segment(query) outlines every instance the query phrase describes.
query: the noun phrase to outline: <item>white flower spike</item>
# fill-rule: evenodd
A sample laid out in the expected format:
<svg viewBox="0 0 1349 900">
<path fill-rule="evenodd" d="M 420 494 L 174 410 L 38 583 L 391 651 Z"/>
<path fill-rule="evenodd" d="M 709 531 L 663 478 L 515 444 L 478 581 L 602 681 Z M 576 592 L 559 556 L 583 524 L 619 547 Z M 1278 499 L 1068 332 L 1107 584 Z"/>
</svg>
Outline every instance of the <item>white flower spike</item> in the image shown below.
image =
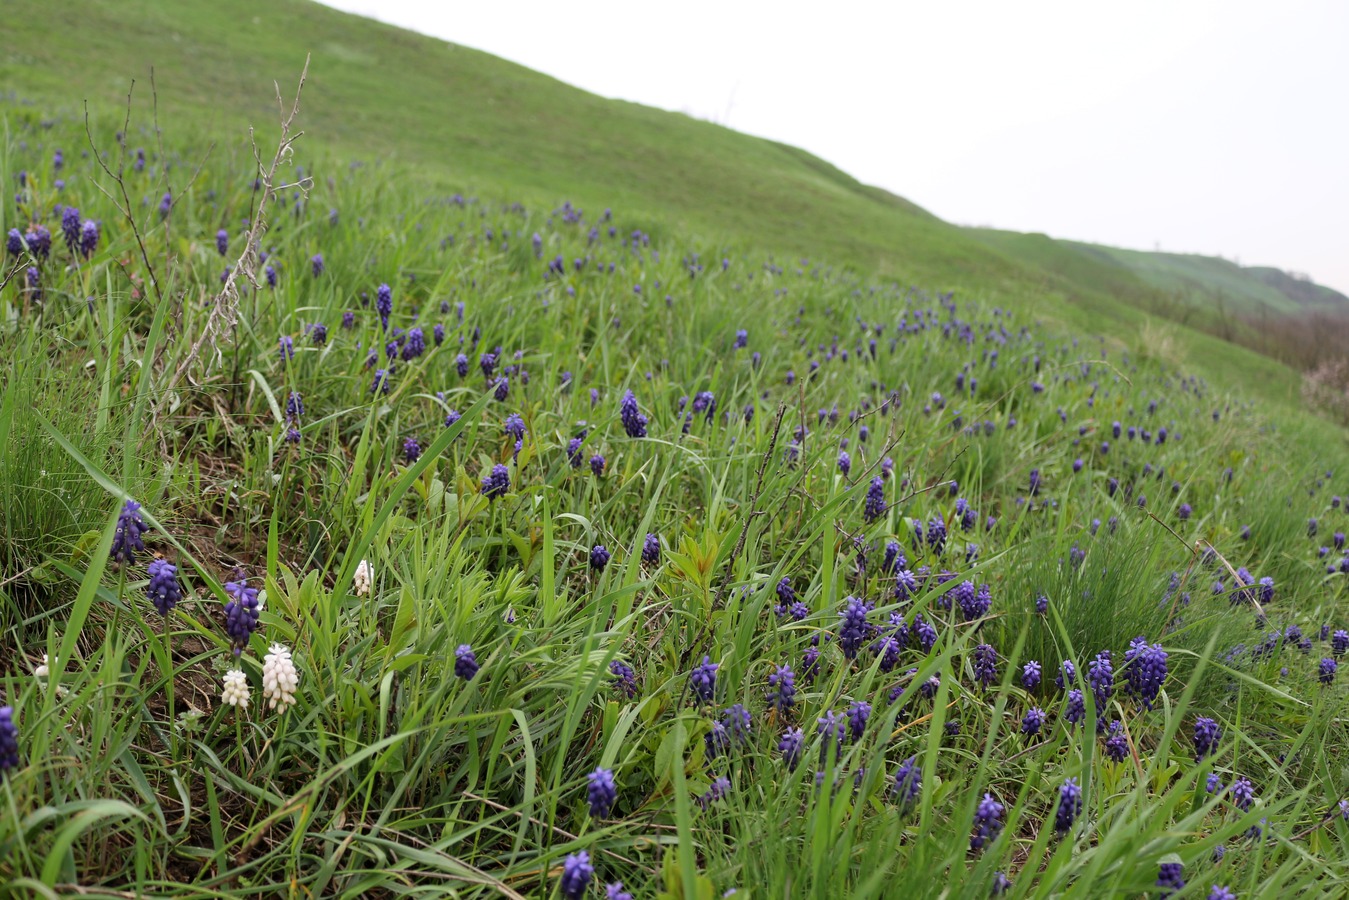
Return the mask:
<svg viewBox="0 0 1349 900">
<path fill-rule="evenodd" d="M 249 702 L 249 690 L 246 677 L 242 670 L 233 669 L 226 672 L 223 678 L 223 687 L 221 698 L 224 704 L 237 707 L 242 711 L 247 709 Z"/>
<path fill-rule="evenodd" d="M 373 578 L 373 573 L 372 568 L 367 560 L 362 559 L 359 563 L 355 572 L 353 580 L 354 589 L 357 596 L 365 596 L 369 594 Z"/>
<path fill-rule="evenodd" d="M 282 713 L 297 701 L 295 696 L 299 675 L 291 656 L 291 651 L 283 645 L 273 644 L 265 657 L 262 675 L 263 685 L 263 696 L 273 710 L 279 707 Z"/>
</svg>

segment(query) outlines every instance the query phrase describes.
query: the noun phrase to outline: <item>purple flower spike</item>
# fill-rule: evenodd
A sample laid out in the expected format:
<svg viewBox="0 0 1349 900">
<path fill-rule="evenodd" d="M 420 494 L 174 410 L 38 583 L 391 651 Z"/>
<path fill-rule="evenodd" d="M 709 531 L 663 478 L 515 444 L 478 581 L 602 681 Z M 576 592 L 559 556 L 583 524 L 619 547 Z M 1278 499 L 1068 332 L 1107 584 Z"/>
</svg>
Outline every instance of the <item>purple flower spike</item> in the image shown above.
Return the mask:
<svg viewBox="0 0 1349 900">
<path fill-rule="evenodd" d="M 917 802 L 921 796 L 922 790 L 922 770 L 915 757 L 909 757 L 899 768 L 896 773 L 892 790 L 892 795 L 903 810 L 911 809 Z"/>
<path fill-rule="evenodd" d="M 470 645 L 466 644 L 460 644 L 455 651 L 454 675 L 464 680 L 472 680 L 479 670 L 480 666 Z"/>
<path fill-rule="evenodd" d="M 177 567 L 163 559 L 154 559 L 148 566 L 149 582 L 146 589 L 147 595 L 161 616 L 167 617 L 182 597 L 182 589 L 177 578 Z"/>
<path fill-rule="evenodd" d="M 234 656 L 239 656 L 254 632 L 260 629 L 261 625 L 259 620 L 260 610 L 258 596 L 259 590 L 247 586 L 246 579 L 241 577 L 238 581 L 225 583 L 224 589 L 231 598 L 225 605 L 226 631 L 231 638 Z"/>
<path fill-rule="evenodd" d="M 693 669 L 690 675 L 690 686 L 697 700 L 702 703 L 710 703 L 714 699 L 716 684 L 716 674 L 719 664 L 712 663 L 709 656 L 705 655 L 701 664 Z"/>
<path fill-rule="evenodd" d="M 648 418 L 640 413 L 635 395 L 629 390 L 624 393 L 620 403 L 620 415 L 625 431 L 629 437 L 636 438 L 647 437 Z"/>
<path fill-rule="evenodd" d="M 490 500 L 503 496 L 510 489 L 510 478 L 508 468 L 502 464 L 495 464 L 487 476 L 483 478 L 481 485 L 481 492 Z"/>
<path fill-rule="evenodd" d="M 590 862 L 588 851 L 583 850 L 565 857 L 560 886 L 563 897 L 567 900 L 579 900 L 585 894 L 590 881 L 594 873 L 594 869 Z"/>
<path fill-rule="evenodd" d="M 1060 788 L 1059 800 L 1055 820 L 1055 830 L 1062 835 L 1071 831 L 1072 827 L 1083 807 L 1082 790 L 1078 783 L 1076 778 L 1068 778 Z"/>
<path fill-rule="evenodd" d="M 141 504 L 127 499 L 119 516 L 109 557 L 115 562 L 130 564 L 135 563 L 135 552 L 144 552 L 145 548 L 142 536 L 148 529 L 140 514 Z"/>
<path fill-rule="evenodd" d="M 1002 830 L 1004 824 L 1002 818 L 1005 807 L 990 794 L 986 793 L 978 805 L 974 817 L 974 826 L 975 832 L 970 841 L 971 851 L 978 851 L 997 839 Z"/>
<path fill-rule="evenodd" d="M 649 565 L 653 565 L 658 564 L 660 560 L 661 550 L 660 540 L 658 535 L 654 533 L 648 533 L 644 540 L 641 555 L 642 562 Z"/>
<path fill-rule="evenodd" d="M 615 805 L 617 797 L 617 788 L 612 770 L 597 768 L 588 777 L 588 798 L 591 815 L 597 818 L 603 818 L 607 817 Z"/>
<path fill-rule="evenodd" d="M 0 708 L 0 776 L 4 776 L 12 769 L 16 768 L 20 762 L 19 734 L 17 726 L 14 722 L 14 708 L 7 705 Z"/>
</svg>

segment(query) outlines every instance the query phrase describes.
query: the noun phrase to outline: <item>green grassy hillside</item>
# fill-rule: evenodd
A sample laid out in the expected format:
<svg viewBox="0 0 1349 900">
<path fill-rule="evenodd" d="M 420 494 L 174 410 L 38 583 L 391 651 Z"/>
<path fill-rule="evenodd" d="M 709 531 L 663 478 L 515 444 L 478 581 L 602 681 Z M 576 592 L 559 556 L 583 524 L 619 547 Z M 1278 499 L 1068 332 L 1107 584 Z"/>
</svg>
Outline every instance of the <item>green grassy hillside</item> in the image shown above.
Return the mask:
<svg viewBox="0 0 1349 900">
<path fill-rule="evenodd" d="M 1157 289 L 1117 256 L 1025 235 L 1001 250 L 793 149 L 585 95 L 485 58 L 296 4 L 254 22 L 233 7 L 117 5 L 71 15 L 28 9 L 6 33 L 6 84 L 33 101 L 0 103 L 0 360 L 0 866 L 0 897 L 427 898 L 966 900 L 1343 897 L 1349 889 L 1349 678 L 1349 492 L 1344 433 L 1288 402 L 1298 378 L 1277 363 L 1146 312 Z M 262 76 L 288 77 L 298 47 L 324 50 L 304 110 L 305 137 L 263 174 L 240 140 L 253 118 L 267 160 L 276 144 Z M 159 140 L 145 105 L 96 117 L 91 141 L 121 175 L 103 170 L 74 111 L 100 74 L 163 58 Z M 450 59 L 482 74 L 445 91 Z M 416 113 L 462 102 L 460 120 Z"/>
<path fill-rule="evenodd" d="M 127 86 L 136 78 L 132 139 L 152 145 L 149 71 L 155 72 L 159 121 L 178 143 L 204 132 L 218 143 L 207 168 L 245 160 L 248 127 L 270 136 L 276 123 L 275 84 L 289 96 L 307 54 L 313 54 L 301 117 L 306 151 L 318 160 L 391 162 L 428 191 L 450 189 L 550 207 L 567 199 L 595 214 L 606 208 L 622 209 L 648 234 L 675 230 L 714 244 L 777 250 L 780 263 L 806 255 L 907 284 L 977 296 L 1128 345 L 1142 344 L 1171 364 L 1185 363 L 1219 381 L 1281 403 L 1297 400 L 1300 378 L 1289 368 L 1191 328 L 1212 326 L 1211 316 L 1194 314 L 1195 306 L 1149 303 L 1151 277 L 1114 251 L 1083 258 L 1074 245 L 1027 234 L 1003 239 L 946 223 L 902 198 L 860 182 L 807 152 L 677 114 L 592 95 L 502 59 L 299 0 L 156 3 L 151 0 L 86 0 L 58 19 L 40 2 L 17 0 L 6 5 L 6 40 L 0 63 L 0 92 L 16 110 L 80 117 L 84 97 L 96 122 L 111 130 L 124 120 Z"/>
<path fill-rule="evenodd" d="M 752 235 L 765 245 L 830 256 L 925 283 L 1017 277 L 1021 268 L 963 232 L 906 202 L 867 187 L 807 153 L 688 117 L 600 98 L 490 55 L 345 14 L 303 0 L 161 3 L 142 0 L 85 3 L 55 30 L 46 5 L 25 0 L 7 6 L 7 54 L 0 83 L 23 96 L 68 104 L 72 96 L 86 96 L 107 114 L 123 101 L 129 76 L 144 77 L 154 64 L 165 122 L 189 117 L 225 134 L 274 119 L 273 81 L 291 85 L 311 52 L 311 80 L 306 90 L 305 126 L 324 143 L 352 153 L 392 154 L 473 186 L 532 189 L 585 206 L 640 207 L 698 231 Z"/>
<path fill-rule="evenodd" d="M 5 10 L 7 38 L 0 62 L 0 86 L 17 97 L 69 107 L 73 97 L 86 97 L 101 116 L 115 116 L 133 76 L 147 92 L 149 66 L 156 68 L 161 116 L 167 121 L 194 120 L 222 134 L 243 134 L 249 124 L 271 123 L 273 82 L 291 85 L 308 52 L 313 57 L 304 113 L 305 127 L 323 144 L 351 154 L 393 155 L 468 186 L 530 191 L 592 207 L 625 206 L 655 214 L 678 226 L 711 235 L 742 235 L 789 253 L 822 255 L 905 281 L 954 288 L 1057 291 L 1104 311 L 1100 295 L 1133 303 L 1141 285 L 1185 293 L 1200 306 L 1220 297 L 1243 312 L 1262 304 L 1273 312 L 1297 311 L 1299 306 L 1268 272 L 1253 273 L 1221 260 L 1098 249 L 1124 268 L 1087 262 L 1059 265 L 1045 259 L 1033 235 L 1001 238 L 947 224 L 906 200 L 865 184 L 804 151 L 681 115 L 600 98 L 487 54 L 335 11 L 304 0 L 157 3 L 150 0 L 98 0 L 76 4 L 54 29 L 49 6 L 32 0 L 11 0 Z M 1056 258 L 1080 252 L 1084 245 L 1052 241 Z M 1322 290 L 1317 301 L 1349 304 L 1341 295 Z"/>
</svg>

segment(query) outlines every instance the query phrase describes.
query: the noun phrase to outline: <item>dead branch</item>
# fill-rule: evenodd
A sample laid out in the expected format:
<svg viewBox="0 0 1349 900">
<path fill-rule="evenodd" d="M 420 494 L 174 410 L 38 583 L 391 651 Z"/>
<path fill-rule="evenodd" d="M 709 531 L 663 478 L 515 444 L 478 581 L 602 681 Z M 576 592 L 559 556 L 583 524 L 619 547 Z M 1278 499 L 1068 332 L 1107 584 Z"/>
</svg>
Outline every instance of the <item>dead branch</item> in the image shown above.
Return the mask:
<svg viewBox="0 0 1349 900">
<path fill-rule="evenodd" d="M 241 280 L 256 290 L 259 286 L 256 277 L 260 242 L 267 229 L 267 204 L 276 193 L 276 172 L 292 158 L 294 144 L 304 133 L 291 131 L 298 116 L 302 91 L 307 77 L 309 61 L 307 56 L 289 113 L 285 112 L 278 84 L 276 90 L 278 103 L 282 111 L 281 132 L 277 147 L 269 166 L 262 166 L 253 131 L 250 127 L 250 137 L 262 184 L 255 211 L 242 243 L 242 249 L 218 293 L 214 296 L 206 322 L 197 338 L 161 391 L 159 405 L 163 404 L 174 387 L 186 376 L 205 349 L 210 348 L 211 364 L 218 365 L 224 361 L 219 342 L 236 326 L 238 318 Z"/>
</svg>

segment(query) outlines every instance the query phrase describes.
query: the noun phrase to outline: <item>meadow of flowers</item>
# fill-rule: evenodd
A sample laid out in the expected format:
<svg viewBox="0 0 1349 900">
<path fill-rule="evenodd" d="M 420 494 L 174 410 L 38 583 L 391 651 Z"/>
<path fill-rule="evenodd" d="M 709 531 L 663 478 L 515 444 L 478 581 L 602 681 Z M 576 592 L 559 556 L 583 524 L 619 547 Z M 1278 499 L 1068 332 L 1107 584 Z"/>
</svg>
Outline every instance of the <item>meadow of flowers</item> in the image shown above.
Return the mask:
<svg viewBox="0 0 1349 900">
<path fill-rule="evenodd" d="M 79 124 L 11 112 L 0 161 L 5 239 L 0 335 L 7 363 L 0 419 L 0 877 L 16 894 L 109 896 L 912 897 L 1183 897 L 1344 896 L 1349 842 L 1344 655 L 1349 648 L 1349 474 L 1343 449 L 1295 411 L 1262 408 L 1138 348 L 1037 322 L 1034 311 L 693 235 L 636 211 L 455 194 L 393 167 L 295 152 L 255 248 L 245 240 L 266 187 L 247 151 L 199 159 L 143 130 L 93 135 L 126 192 L 99 166 Z"/>
</svg>

